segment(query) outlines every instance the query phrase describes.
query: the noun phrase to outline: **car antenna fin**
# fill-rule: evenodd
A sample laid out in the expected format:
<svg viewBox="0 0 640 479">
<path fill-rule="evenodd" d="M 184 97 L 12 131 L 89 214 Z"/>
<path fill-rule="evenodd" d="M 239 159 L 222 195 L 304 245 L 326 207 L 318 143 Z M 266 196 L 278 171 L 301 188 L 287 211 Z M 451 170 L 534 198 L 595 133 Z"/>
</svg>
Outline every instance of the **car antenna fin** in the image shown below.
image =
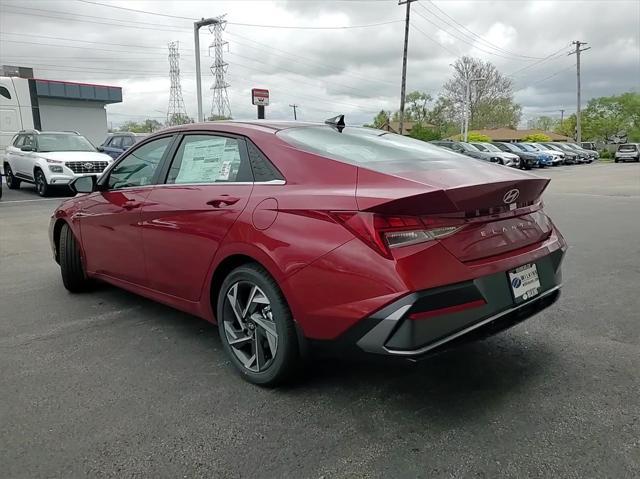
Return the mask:
<svg viewBox="0 0 640 479">
<path fill-rule="evenodd" d="M 335 128 L 340 132 L 345 128 L 344 115 L 345 114 L 341 114 L 331 118 L 327 119 L 324 123 L 331 126 Z"/>
</svg>

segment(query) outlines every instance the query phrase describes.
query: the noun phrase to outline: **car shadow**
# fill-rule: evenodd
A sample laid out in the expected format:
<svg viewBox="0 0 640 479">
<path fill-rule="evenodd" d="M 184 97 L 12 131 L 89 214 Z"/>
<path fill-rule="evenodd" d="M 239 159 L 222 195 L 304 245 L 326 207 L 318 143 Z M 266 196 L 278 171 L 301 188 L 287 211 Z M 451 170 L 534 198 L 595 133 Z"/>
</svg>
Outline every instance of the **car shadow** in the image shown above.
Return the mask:
<svg viewBox="0 0 640 479">
<path fill-rule="evenodd" d="M 327 359 L 310 360 L 298 381 L 274 390 L 264 389 L 245 383 L 235 374 L 222 348 L 216 325 L 201 319 L 108 285 L 99 283 L 94 291 L 107 302 L 120 308 L 135 306 L 144 311 L 144 320 L 137 315 L 130 316 L 132 321 L 148 323 L 151 329 L 159 327 L 172 336 L 186 354 L 212 354 L 201 361 L 213 368 L 227 368 L 216 373 L 228 376 L 236 388 L 260 394 L 280 396 L 284 400 L 305 404 L 325 399 L 334 406 L 349 408 L 364 401 L 396 413 L 420 415 L 429 412 L 429 422 L 442 421 L 446 424 L 474 414 L 482 415 L 491 409 L 501 409 L 506 401 L 517 403 L 523 395 L 543 384 L 550 368 L 556 367 L 560 360 L 551 348 L 526 333 L 526 323 L 492 337 L 463 345 L 426 358 L 416 363 Z M 218 383 L 211 388 L 219 387 Z"/>
</svg>

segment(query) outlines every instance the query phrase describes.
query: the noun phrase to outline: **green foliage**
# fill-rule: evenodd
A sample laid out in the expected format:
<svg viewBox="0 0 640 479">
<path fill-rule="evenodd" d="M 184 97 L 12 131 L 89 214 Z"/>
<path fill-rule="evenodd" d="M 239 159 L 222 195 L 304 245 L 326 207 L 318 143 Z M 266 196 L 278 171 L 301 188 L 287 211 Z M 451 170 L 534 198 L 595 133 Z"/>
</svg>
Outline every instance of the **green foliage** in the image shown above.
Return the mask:
<svg viewBox="0 0 640 479">
<path fill-rule="evenodd" d="M 617 96 L 603 97 L 591 99 L 582 115 L 582 122 L 583 138 L 591 140 L 610 140 L 616 137 L 628 136 L 628 141 L 640 140 L 640 93 L 630 92 Z"/>
<path fill-rule="evenodd" d="M 469 132 L 468 135 L 468 141 L 471 142 L 490 142 L 492 141 L 490 137 L 486 135 L 480 134 L 476 132 Z"/>
<path fill-rule="evenodd" d="M 384 111 L 386 110 L 381 110 L 374 118 L 373 122 L 372 124 L 364 125 L 366 126 L 380 129 L 381 128 L 389 121 L 390 116 L 390 112 Z"/>
<path fill-rule="evenodd" d="M 234 119 L 230 116 L 213 115 L 208 117 L 207 117 L 205 121 L 215 121 L 230 120 Z"/>
<path fill-rule="evenodd" d="M 522 141 L 529 142 L 547 142 L 551 141 L 551 138 L 547 135 L 540 133 L 533 133 L 535 134 L 530 134 L 524 137 Z"/>
<path fill-rule="evenodd" d="M 427 122 L 430 111 L 427 104 L 432 101 L 432 96 L 424 92 L 414 91 L 407 94 L 405 101 L 405 113 L 406 119 L 416 122 L 421 123 Z"/>
<path fill-rule="evenodd" d="M 561 122 L 559 122 L 555 129 L 555 132 L 562 135 L 572 138 L 575 138 L 576 130 L 576 115 L 572 114 Z"/>
<path fill-rule="evenodd" d="M 147 119 L 141 122 L 128 121 L 123 124 L 119 129 L 119 131 L 125 131 L 137 133 L 151 133 L 158 130 L 162 128 L 162 124 L 156 120 L 152 119 Z"/>
<path fill-rule="evenodd" d="M 439 140 L 442 138 L 441 134 L 436 130 L 426 127 L 421 123 L 414 124 L 414 125 L 409 134 L 410 137 L 424 141 Z"/>
</svg>

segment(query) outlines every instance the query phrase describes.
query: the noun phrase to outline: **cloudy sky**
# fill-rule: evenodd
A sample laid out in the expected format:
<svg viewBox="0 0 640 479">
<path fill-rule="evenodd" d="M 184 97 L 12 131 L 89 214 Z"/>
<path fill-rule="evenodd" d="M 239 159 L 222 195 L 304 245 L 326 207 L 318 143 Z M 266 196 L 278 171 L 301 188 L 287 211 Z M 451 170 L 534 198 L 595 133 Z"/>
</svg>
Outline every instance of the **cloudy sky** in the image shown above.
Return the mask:
<svg viewBox="0 0 640 479">
<path fill-rule="evenodd" d="M 109 120 L 116 126 L 124 121 L 153 117 L 162 122 L 166 115 L 169 93 L 167 42 L 179 40 L 183 95 L 188 114 L 196 117 L 193 19 L 225 14 L 228 21 L 225 31 L 228 92 L 234 118 L 255 118 L 249 94 L 252 87 L 269 88 L 272 102 L 267 111 L 267 118 L 292 118 L 291 104 L 298 104 L 298 119 L 321 120 L 343 112 L 352 125 L 370 121 L 376 111 L 398 109 L 405 9 L 397 1 L 293 0 L 289 1 L 91 0 L 0 0 L 0 63 L 33 67 L 36 77 L 122 86 L 124 102 L 107 106 Z M 559 116 L 562 108 L 566 115 L 575 111 L 575 55 L 567 56 L 573 40 L 587 41 L 592 48 L 582 55 L 583 99 L 640 90 L 640 0 L 576 1 L 491 1 L 421 0 L 412 4 L 407 83 L 407 91 L 422 90 L 436 96 L 452 70 L 450 64 L 464 54 L 492 61 L 504 74 L 511 75 L 515 82 L 515 98 L 524 108 L 524 120 L 540 115 Z M 200 33 L 205 115 L 211 111 L 211 83 L 209 47 L 214 38 L 206 28 Z"/>
</svg>

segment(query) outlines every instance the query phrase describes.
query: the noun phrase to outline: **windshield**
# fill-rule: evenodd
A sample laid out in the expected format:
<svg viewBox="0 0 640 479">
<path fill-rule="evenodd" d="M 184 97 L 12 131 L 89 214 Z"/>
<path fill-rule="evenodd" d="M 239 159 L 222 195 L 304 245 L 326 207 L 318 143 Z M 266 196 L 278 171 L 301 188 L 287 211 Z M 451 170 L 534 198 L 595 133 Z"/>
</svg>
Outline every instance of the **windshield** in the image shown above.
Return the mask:
<svg viewBox="0 0 640 479">
<path fill-rule="evenodd" d="M 530 143 L 531 146 L 538 151 L 548 150 L 548 148 L 540 144 L 536 143 Z"/>
<path fill-rule="evenodd" d="M 538 151 L 536 148 L 531 145 L 524 143 L 519 143 L 515 145 L 526 151 L 530 152 L 534 152 Z"/>
<path fill-rule="evenodd" d="M 474 143 L 475 146 L 483 151 L 500 152 L 502 151 L 494 145 L 489 143 Z"/>
<path fill-rule="evenodd" d="M 87 139 L 79 135 L 58 133 L 60 134 L 42 133 L 37 136 L 38 152 L 45 152 L 72 151 L 96 151 L 95 148 Z"/>
<path fill-rule="evenodd" d="M 562 144 L 559 144 L 555 145 L 557 148 L 564 151 L 573 152 L 574 150 L 566 145 Z"/>
<path fill-rule="evenodd" d="M 462 146 L 468 151 L 482 151 L 472 144 L 468 143 L 461 143 Z"/>
<path fill-rule="evenodd" d="M 406 167 L 409 163 L 414 164 L 421 163 L 424 169 L 424 163 L 430 160 L 453 159 L 460 161 L 469 160 L 466 157 L 426 142 L 371 128 L 347 127 L 341 132 L 334 128 L 327 126 L 312 126 L 291 128 L 279 131 L 277 135 L 286 142 L 303 150 L 336 160 L 360 166 L 383 170 L 388 170 L 389 164 L 402 163 Z M 385 164 L 385 167 L 376 168 L 376 163 Z"/>
</svg>

